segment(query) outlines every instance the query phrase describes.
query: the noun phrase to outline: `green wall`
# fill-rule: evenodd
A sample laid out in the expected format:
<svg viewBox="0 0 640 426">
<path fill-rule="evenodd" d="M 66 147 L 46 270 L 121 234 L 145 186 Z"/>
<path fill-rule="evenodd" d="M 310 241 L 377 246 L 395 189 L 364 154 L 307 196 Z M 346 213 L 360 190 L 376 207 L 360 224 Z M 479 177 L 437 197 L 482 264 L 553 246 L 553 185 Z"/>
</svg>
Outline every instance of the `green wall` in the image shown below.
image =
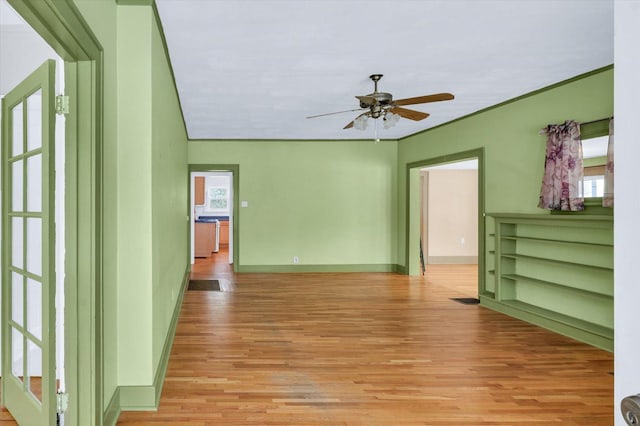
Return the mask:
<svg viewBox="0 0 640 426">
<path fill-rule="evenodd" d="M 239 271 L 291 270 L 293 255 L 300 258 L 299 269 L 322 270 L 322 266 L 335 270 L 340 265 L 348 270 L 376 270 L 396 263 L 396 181 L 397 177 L 396 160 L 397 145 L 396 141 L 376 143 L 367 141 L 190 141 L 189 150 L 189 164 L 238 164 L 240 170 L 239 199 L 248 201 L 248 208 L 239 208 Z"/>
<path fill-rule="evenodd" d="M 152 319 L 153 335 L 153 367 L 157 370 L 169 329 L 170 325 L 187 268 L 188 222 L 188 194 L 185 185 L 188 181 L 187 151 L 186 134 L 179 104 L 163 43 L 154 18 L 151 35 L 152 47 L 152 151 L 151 160 L 152 176 L 151 185 L 152 207 L 152 246 L 153 252 L 152 277 L 153 315 Z"/>
<path fill-rule="evenodd" d="M 607 69 L 554 87 L 430 130 L 403 139 L 398 142 L 398 262 L 405 266 L 406 218 L 406 172 L 407 164 L 484 147 L 485 166 L 485 212 L 533 213 L 546 214 L 537 205 L 543 169 L 545 148 L 545 138 L 537 133 L 541 128 L 551 123 L 559 123 L 569 119 L 585 122 L 604 118 L 613 115 L 613 69 Z M 487 224 L 487 233 L 492 232 L 491 224 Z"/>
<path fill-rule="evenodd" d="M 117 394 L 116 406 L 152 406 L 155 382 L 181 288 L 187 269 L 187 193 L 185 187 L 187 180 L 187 139 L 170 69 L 151 5 L 117 5 L 115 1 L 76 0 L 77 5 L 103 47 L 104 59 L 104 185 L 104 287 L 103 302 L 104 322 L 102 339 L 104 350 L 103 383 L 105 408 Z M 126 398 L 141 396 L 145 397 L 131 402 Z"/>
<path fill-rule="evenodd" d="M 152 189 L 151 161 L 152 157 L 151 58 L 151 8 L 140 6 L 119 6 L 117 39 L 118 83 L 117 97 L 118 113 L 118 231 L 118 385 L 133 385 L 150 383 L 153 372 L 152 358 L 152 219 Z"/>
</svg>

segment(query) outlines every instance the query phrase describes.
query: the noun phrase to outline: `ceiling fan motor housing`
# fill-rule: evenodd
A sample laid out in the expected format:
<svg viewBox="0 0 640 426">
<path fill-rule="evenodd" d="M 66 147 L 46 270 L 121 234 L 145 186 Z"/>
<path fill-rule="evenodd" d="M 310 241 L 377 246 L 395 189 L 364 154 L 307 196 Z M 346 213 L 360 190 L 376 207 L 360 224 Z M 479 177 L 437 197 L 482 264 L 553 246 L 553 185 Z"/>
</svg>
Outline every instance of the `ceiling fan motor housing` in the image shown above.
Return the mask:
<svg viewBox="0 0 640 426">
<path fill-rule="evenodd" d="M 379 105 L 384 106 L 389 105 L 392 101 L 392 96 L 390 93 L 380 92 L 376 92 L 366 95 L 366 97 L 370 97 L 376 100 L 375 104 L 365 103 L 367 102 L 360 101 L 360 108 L 368 108 L 374 105 Z"/>
</svg>

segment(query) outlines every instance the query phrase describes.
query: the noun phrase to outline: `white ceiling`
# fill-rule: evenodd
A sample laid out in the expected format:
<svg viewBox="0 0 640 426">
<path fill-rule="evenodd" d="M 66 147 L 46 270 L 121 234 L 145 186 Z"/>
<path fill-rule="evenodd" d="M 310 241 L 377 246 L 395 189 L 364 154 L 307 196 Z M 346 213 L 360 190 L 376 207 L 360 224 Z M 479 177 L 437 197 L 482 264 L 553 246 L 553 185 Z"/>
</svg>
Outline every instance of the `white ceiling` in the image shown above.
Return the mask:
<svg viewBox="0 0 640 426">
<path fill-rule="evenodd" d="M 26 26 L 26 23 L 20 15 L 16 13 L 6 0 L 0 0 L 0 27 L 15 26 Z"/>
<path fill-rule="evenodd" d="M 0 98 L 5 95 L 47 59 L 59 59 L 54 50 L 39 36 L 37 32 L 26 23 L 5 0 L 0 0 Z M 58 75 L 58 82 L 62 83 L 62 76 Z M 60 69 L 55 72 L 59 73 Z"/>
<path fill-rule="evenodd" d="M 430 117 L 417 123 L 403 118 L 393 129 L 379 131 L 382 139 L 398 139 L 613 62 L 613 0 L 234 0 L 156 0 L 164 30 L 190 139 L 366 139 L 374 137 L 372 130 L 341 129 L 356 116 L 356 112 L 311 119 L 305 116 L 358 108 L 356 96 L 373 92 L 369 74 L 383 73 L 379 90 L 390 92 L 398 99 L 449 91 L 457 97 L 452 101 L 418 105 L 414 109 L 431 113 Z"/>
</svg>

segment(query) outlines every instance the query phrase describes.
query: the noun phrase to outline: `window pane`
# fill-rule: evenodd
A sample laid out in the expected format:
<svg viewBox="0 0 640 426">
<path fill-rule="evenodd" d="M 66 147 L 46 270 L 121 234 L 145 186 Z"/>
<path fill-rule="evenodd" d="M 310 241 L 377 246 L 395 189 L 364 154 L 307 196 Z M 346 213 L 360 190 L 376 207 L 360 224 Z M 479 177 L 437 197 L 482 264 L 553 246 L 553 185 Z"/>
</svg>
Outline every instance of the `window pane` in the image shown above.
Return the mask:
<svg viewBox="0 0 640 426">
<path fill-rule="evenodd" d="M 24 298 L 23 289 L 23 285 L 24 281 L 23 276 L 15 272 L 12 272 L 12 291 L 11 314 L 11 319 L 19 325 L 23 327 L 23 302 Z"/>
<path fill-rule="evenodd" d="M 42 341 L 42 286 L 40 282 L 31 279 L 27 279 L 27 331 L 35 336 L 38 340 Z"/>
<path fill-rule="evenodd" d="M 12 108 L 12 140 L 12 155 L 14 157 L 23 153 L 23 104 L 21 103 Z"/>
<path fill-rule="evenodd" d="M 28 126 L 27 131 L 27 150 L 30 151 L 41 147 L 42 143 L 42 102 L 41 89 L 27 98 L 27 122 Z"/>
<path fill-rule="evenodd" d="M 210 203 L 211 208 L 220 209 L 226 209 L 227 205 L 227 201 L 223 199 L 212 199 Z"/>
<path fill-rule="evenodd" d="M 32 212 L 40 212 L 42 209 L 42 155 L 40 154 L 30 157 L 27 159 L 27 211 Z"/>
<path fill-rule="evenodd" d="M 24 241 L 23 240 L 23 235 L 24 231 L 23 226 L 23 218 L 17 217 L 12 217 L 12 244 L 11 248 L 12 252 L 12 265 L 17 268 L 21 269 L 24 267 L 23 262 L 24 255 L 23 248 Z"/>
<path fill-rule="evenodd" d="M 584 178 L 584 197 L 587 198 L 598 197 L 602 197 L 604 192 L 604 176 L 600 175 L 593 176 L 588 176 Z"/>
<path fill-rule="evenodd" d="M 596 182 L 596 197 L 603 197 L 604 193 L 604 178 L 600 179 L 599 178 Z"/>
<path fill-rule="evenodd" d="M 23 166 L 24 162 L 22 160 L 12 163 L 12 210 L 15 212 L 19 212 L 23 211 Z"/>
<path fill-rule="evenodd" d="M 42 273 L 42 218 L 27 218 L 27 271 L 40 276 Z"/>
<path fill-rule="evenodd" d="M 224 210 L 228 209 L 228 192 L 227 188 L 221 187 L 213 187 L 208 190 L 209 203 L 209 209 Z"/>
</svg>

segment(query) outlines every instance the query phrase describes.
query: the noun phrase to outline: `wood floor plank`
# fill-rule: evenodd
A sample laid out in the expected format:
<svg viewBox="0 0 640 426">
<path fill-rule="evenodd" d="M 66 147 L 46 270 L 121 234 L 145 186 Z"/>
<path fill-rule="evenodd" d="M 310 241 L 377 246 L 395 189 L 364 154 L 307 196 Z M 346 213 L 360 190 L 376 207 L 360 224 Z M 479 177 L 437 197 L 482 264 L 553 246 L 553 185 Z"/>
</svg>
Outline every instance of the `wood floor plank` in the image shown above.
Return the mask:
<svg viewBox="0 0 640 426">
<path fill-rule="evenodd" d="M 227 286 L 223 292 L 186 292 L 158 412 L 123 412 L 119 424 L 159 424 L 256 425 L 285 424 L 302 425 L 331 424 L 376 425 L 419 424 L 533 424 L 540 423 L 610 425 L 613 421 L 613 365 L 612 354 L 476 305 L 464 305 L 448 300 L 452 297 L 477 297 L 475 265 L 429 265 L 426 277 L 409 277 L 390 273 L 306 274 L 233 274 L 229 269 L 203 260 L 193 268 L 195 279 L 217 278 Z"/>
</svg>

